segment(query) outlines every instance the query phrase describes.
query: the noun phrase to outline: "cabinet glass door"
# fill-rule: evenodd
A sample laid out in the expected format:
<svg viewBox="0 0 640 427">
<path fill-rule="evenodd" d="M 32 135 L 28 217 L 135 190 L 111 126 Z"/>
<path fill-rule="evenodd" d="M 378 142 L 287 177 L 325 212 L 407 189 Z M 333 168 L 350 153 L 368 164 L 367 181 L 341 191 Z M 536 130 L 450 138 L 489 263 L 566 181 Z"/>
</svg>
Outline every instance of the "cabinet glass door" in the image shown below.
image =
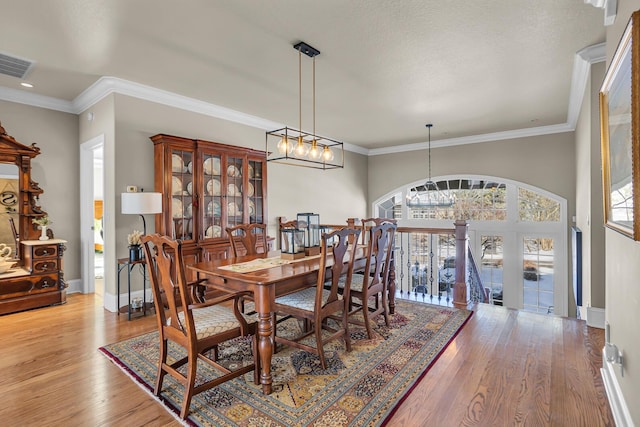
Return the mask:
<svg viewBox="0 0 640 427">
<path fill-rule="evenodd" d="M 244 210 L 244 200 L 243 195 L 245 189 L 243 185 L 244 158 L 234 157 L 227 157 L 226 182 L 226 202 L 227 226 L 230 227 L 244 223 L 243 218 Z"/>
<path fill-rule="evenodd" d="M 247 190 L 249 218 L 249 223 L 263 223 L 264 210 L 263 177 L 263 161 L 249 160 L 248 173 L 248 186 Z"/>
<path fill-rule="evenodd" d="M 193 232 L 194 228 L 193 219 L 194 185 L 193 162 L 195 158 L 193 151 L 189 151 L 177 149 L 172 149 L 170 162 L 171 166 L 171 203 L 172 233 L 174 238 L 184 240 L 194 240 Z"/>
<path fill-rule="evenodd" d="M 222 233 L 223 221 L 222 222 L 223 188 L 224 180 L 222 174 L 222 165 L 221 156 L 208 153 L 204 153 L 202 157 L 202 184 L 204 188 L 201 190 L 203 219 L 202 223 L 204 234 L 204 238 L 218 238 L 222 237 Z"/>
</svg>

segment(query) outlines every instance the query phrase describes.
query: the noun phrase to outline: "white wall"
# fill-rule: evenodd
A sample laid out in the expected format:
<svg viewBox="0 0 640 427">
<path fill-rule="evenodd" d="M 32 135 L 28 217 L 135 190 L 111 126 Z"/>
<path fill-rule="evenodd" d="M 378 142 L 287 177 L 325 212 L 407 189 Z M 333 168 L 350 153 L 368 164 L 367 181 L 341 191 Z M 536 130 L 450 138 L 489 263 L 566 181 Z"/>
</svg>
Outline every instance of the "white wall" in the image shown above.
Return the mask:
<svg viewBox="0 0 640 427">
<path fill-rule="evenodd" d="M 640 325 L 640 243 L 607 228 L 605 233 L 606 251 L 606 320 L 610 325 L 610 341 L 614 343 L 624 352 L 624 377 L 617 368 L 613 370 L 634 424 L 640 425 L 640 389 L 640 343 L 638 332 L 638 325 Z M 607 64 L 610 63 L 618 43 L 633 11 L 640 9 L 640 1 L 636 0 L 618 1 L 618 12 L 615 24 L 607 28 Z"/>
</svg>

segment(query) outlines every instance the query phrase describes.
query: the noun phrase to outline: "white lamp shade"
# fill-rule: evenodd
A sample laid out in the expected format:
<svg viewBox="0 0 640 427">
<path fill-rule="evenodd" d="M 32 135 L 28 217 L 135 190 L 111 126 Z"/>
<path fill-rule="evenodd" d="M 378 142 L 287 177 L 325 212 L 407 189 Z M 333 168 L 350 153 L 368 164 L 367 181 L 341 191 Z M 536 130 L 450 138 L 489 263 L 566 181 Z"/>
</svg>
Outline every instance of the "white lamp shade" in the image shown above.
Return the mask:
<svg viewBox="0 0 640 427">
<path fill-rule="evenodd" d="M 121 193 L 121 214 L 156 214 L 162 212 L 162 194 L 155 192 L 141 192 L 137 193 Z"/>
</svg>

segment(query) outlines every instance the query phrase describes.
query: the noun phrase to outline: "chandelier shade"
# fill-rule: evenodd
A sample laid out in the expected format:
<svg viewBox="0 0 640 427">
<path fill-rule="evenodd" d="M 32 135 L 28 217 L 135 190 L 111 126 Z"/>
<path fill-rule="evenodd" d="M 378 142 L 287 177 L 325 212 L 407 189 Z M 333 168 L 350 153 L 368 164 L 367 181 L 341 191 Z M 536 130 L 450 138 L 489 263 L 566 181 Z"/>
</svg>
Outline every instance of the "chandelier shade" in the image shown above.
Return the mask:
<svg viewBox="0 0 640 427">
<path fill-rule="evenodd" d="M 299 121 L 297 129 L 289 126 L 266 132 L 266 161 L 270 162 L 321 169 L 344 168 L 344 146 L 343 142 L 324 137 L 316 134 L 315 117 L 315 58 L 321 52 L 304 42 L 300 42 L 292 46 L 298 51 L 299 59 Z M 313 132 L 302 131 L 302 57 L 303 53 L 313 59 Z"/>
</svg>

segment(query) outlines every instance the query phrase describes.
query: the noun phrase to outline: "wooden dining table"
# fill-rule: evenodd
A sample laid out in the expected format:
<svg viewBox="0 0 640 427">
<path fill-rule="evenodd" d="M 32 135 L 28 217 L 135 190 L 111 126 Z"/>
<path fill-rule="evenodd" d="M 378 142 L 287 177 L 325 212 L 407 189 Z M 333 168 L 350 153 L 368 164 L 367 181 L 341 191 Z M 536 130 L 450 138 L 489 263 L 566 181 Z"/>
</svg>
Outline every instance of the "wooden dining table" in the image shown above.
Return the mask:
<svg viewBox="0 0 640 427">
<path fill-rule="evenodd" d="M 270 394 L 272 389 L 271 361 L 274 348 L 272 333 L 276 326 L 272 317 L 275 298 L 307 287 L 316 285 L 318 272 L 320 265 L 320 256 L 313 256 L 295 260 L 282 260 L 277 252 L 265 254 L 214 260 L 189 265 L 188 268 L 197 273 L 198 278 L 207 278 L 207 286 L 228 292 L 245 291 L 253 293 L 255 308 L 258 318 L 258 349 L 261 365 L 260 380 L 264 394 Z M 365 247 L 357 245 L 355 268 L 363 268 L 366 262 Z M 328 259 L 328 265 L 332 265 L 332 261 Z"/>
</svg>

